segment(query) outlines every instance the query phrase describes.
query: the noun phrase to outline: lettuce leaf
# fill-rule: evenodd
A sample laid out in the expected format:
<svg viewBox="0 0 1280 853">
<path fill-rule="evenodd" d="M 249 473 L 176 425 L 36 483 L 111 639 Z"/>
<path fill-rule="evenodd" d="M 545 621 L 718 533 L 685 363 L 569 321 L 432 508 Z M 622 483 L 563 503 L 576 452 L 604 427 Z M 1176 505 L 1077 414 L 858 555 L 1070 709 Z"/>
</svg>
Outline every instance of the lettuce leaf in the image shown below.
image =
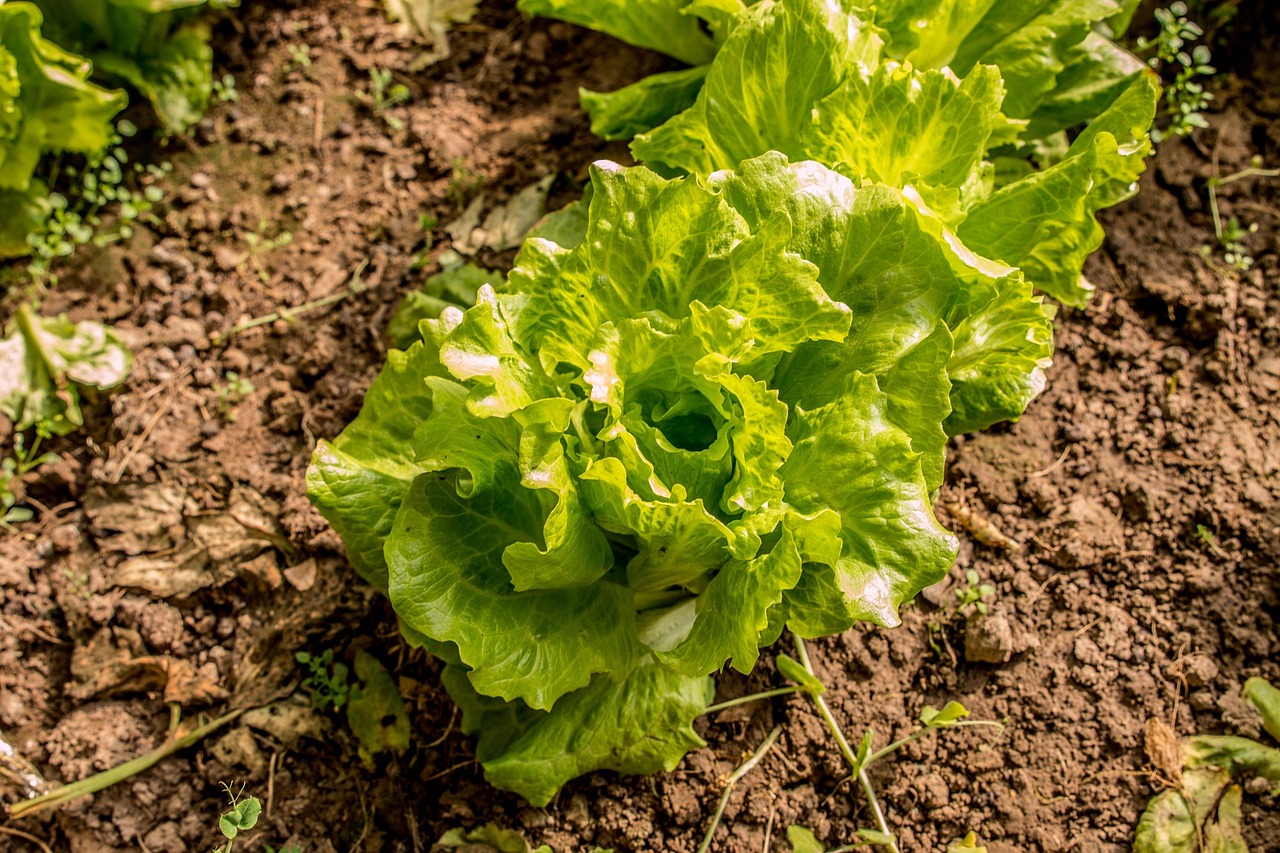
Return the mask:
<svg viewBox="0 0 1280 853">
<path fill-rule="evenodd" d="M 933 516 L 928 496 L 939 480 L 952 348 L 945 314 L 968 309 L 958 294 L 976 281 L 996 292 L 999 279 L 968 265 L 947 242 L 943 227 L 892 187 L 861 187 L 815 162 L 793 165 L 776 153 L 710 180 L 662 178 L 648 169 L 596 164 L 586 202 L 552 218 L 537 236 L 527 239 L 505 284 L 480 286 L 474 308 L 451 308 L 419 324 L 420 341 L 390 357 L 356 421 L 332 443 L 320 442 L 307 477 L 311 499 L 345 539 L 352 564 L 388 594 L 409 635 L 451 661 L 445 682 L 465 712 L 489 780 L 544 803 L 565 780 L 594 768 L 643 773 L 672 765 L 699 741 L 688 725 L 707 701 L 707 677 L 727 664 L 747 672 L 787 615 L 803 631 L 865 619 L 896 624 L 898 606 L 951 567 L 957 543 Z M 838 378 L 816 389 L 795 366 L 828 346 L 846 361 Z M 903 306 L 915 303 L 925 320 L 903 319 Z M 893 267 L 906 301 L 891 299 Z M 831 213 L 827 200 L 842 193 L 849 203 Z"/>
<path fill-rule="evenodd" d="M 1081 274 L 1086 257 L 1101 245 L 1104 233 L 1096 218 L 1096 212 L 1133 196 L 1151 149 L 1148 132 L 1153 120 L 1160 89 L 1153 76 L 1143 72 L 1105 112 L 1089 124 L 1072 143 L 1065 157 L 1054 165 L 1003 186 L 971 208 L 956 232 L 965 243 L 980 253 L 1020 267 L 1038 288 L 1069 305 L 1081 306 L 1087 302 L 1094 288 Z"/>
<path fill-rule="evenodd" d="M 42 14 L 32 3 L 16 2 L 0 5 L 0 190 L 18 193 L 18 203 L 3 210 L 6 254 L 17 254 L 17 231 L 36 216 L 29 192 L 38 161 L 45 152 L 97 153 L 109 143 L 114 116 L 125 106 L 124 93 L 103 89 L 87 81 L 92 68 L 88 61 L 58 47 L 41 36 Z"/>
<path fill-rule="evenodd" d="M 684 13 L 691 0 L 520 0 L 517 7 L 526 14 L 551 17 L 603 32 L 632 45 L 662 52 L 690 65 L 698 65 L 710 61 L 715 51 L 714 40 L 703 31 L 699 19 Z"/>
<path fill-rule="evenodd" d="M 213 62 L 208 26 L 196 18 L 203 7 L 224 8 L 237 5 L 237 0 L 32 0 L 46 12 L 51 34 L 60 41 L 91 57 L 98 71 L 127 83 L 149 100 L 167 130 L 178 134 L 186 131 L 205 115 L 212 95 Z"/>
<path fill-rule="evenodd" d="M 960 77 L 948 70 L 923 70 L 888 59 L 878 31 L 854 14 L 814 0 L 765 2 L 744 12 L 712 64 L 694 106 L 631 143 L 636 159 L 671 171 L 706 175 L 775 149 L 794 159 L 816 159 L 861 182 L 879 182 L 908 189 L 978 254 L 1020 269 L 1035 287 L 1068 304 L 1083 305 L 1091 289 L 1080 277 L 1085 258 L 1102 240 L 1095 213 L 1132 195 L 1149 149 L 1148 135 L 1159 91 L 1154 75 L 1110 43 L 1083 30 L 1063 55 L 1067 84 L 1036 112 L 1028 99 L 1012 100 L 1014 93 L 1030 91 L 1014 72 L 1037 53 L 1022 42 L 1042 37 L 1057 45 L 1059 30 L 1073 32 L 1114 7 L 1109 1 L 1074 5 L 1039 4 L 1043 12 L 1026 21 L 1009 6 L 955 5 L 950 11 L 979 18 L 974 30 L 956 29 L 964 37 L 937 56 L 921 57 L 923 63 L 949 61 L 965 73 Z M 1007 116 L 1033 114 L 1036 126 L 1047 133 L 1092 117 L 1060 162 L 1041 170 L 1028 167 L 996 185 L 992 152 L 1007 149 L 1023 125 Z M 797 64 L 810 69 L 798 86 L 789 70 Z M 996 60 L 997 65 L 972 64 L 965 56 Z M 922 46 L 933 44 L 926 30 L 918 32 Z"/>
<path fill-rule="evenodd" d="M 691 68 L 651 75 L 631 85 L 610 93 L 602 93 L 580 88 L 580 101 L 583 109 L 590 115 L 592 132 L 605 140 L 624 140 L 649 131 L 693 105 L 702 86 L 709 67 L 702 65 Z"/>
</svg>

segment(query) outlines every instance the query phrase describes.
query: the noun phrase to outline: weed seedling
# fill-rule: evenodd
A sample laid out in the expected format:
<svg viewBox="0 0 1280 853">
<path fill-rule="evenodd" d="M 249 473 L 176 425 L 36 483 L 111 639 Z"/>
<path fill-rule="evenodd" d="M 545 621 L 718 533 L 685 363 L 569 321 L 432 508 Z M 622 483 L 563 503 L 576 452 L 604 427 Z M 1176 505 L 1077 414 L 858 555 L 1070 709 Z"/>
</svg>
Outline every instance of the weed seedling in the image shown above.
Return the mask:
<svg viewBox="0 0 1280 853">
<path fill-rule="evenodd" d="M 67 193 L 51 191 L 48 198 L 51 212 L 42 230 L 27 237 L 32 256 L 27 266 L 27 274 L 37 289 L 57 285 L 57 278 L 51 269 L 55 261 L 69 257 L 80 246 L 91 243 L 102 246 L 131 238 L 139 222 L 158 223 L 152 208 L 164 198 L 163 190 L 154 183 L 173 170 L 169 163 L 145 166 L 130 162 L 123 146 L 124 139 L 136 134 L 136 127 L 126 120 L 119 120 L 107 149 L 87 158 L 83 165 L 60 168 L 60 162 L 54 164 L 50 187 L 57 185 L 60 177 L 68 179 Z M 107 228 L 102 214 L 105 209 L 113 209 L 117 217 L 111 228 Z"/>
<path fill-rule="evenodd" d="M 1167 789 L 1150 800 L 1138 824 L 1132 850 L 1136 853 L 1167 853 L 1171 851 L 1246 851 L 1242 810 L 1243 796 L 1246 791 L 1280 795 L 1280 749 L 1247 737 L 1229 735 L 1199 735 L 1177 740 L 1171 730 L 1156 743 L 1149 728 L 1147 753 Z M 1263 730 L 1273 739 L 1280 742 L 1280 690 L 1261 677 L 1251 677 L 1245 682 L 1242 698 L 1252 705 L 1261 718 Z M 1170 839 L 1181 841 L 1170 847 Z"/>
<path fill-rule="evenodd" d="M 1137 48 L 1140 53 L 1154 52 L 1147 62 L 1155 70 L 1169 65 L 1177 68 L 1176 73 L 1165 89 L 1165 108 L 1162 113 L 1170 120 L 1166 128 L 1153 130 L 1151 136 L 1158 143 L 1170 137 L 1185 137 L 1197 128 L 1209 127 L 1203 113 L 1213 97 L 1198 80 L 1216 75 L 1216 69 L 1210 64 L 1211 52 L 1207 46 L 1189 44 L 1204 35 L 1201 26 L 1188 19 L 1188 6 L 1180 0 L 1154 12 L 1160 30 L 1155 39 L 1138 38 Z"/>
<path fill-rule="evenodd" d="M 439 223 L 437 217 L 427 214 L 420 214 L 419 219 L 419 225 L 423 234 L 423 248 L 413 256 L 410 267 L 411 271 L 418 272 L 430 265 L 431 261 L 429 256 L 434 244 L 432 233 Z"/>
<path fill-rule="evenodd" d="M 288 46 L 289 54 L 289 59 L 286 65 L 286 71 L 299 70 L 306 71 L 312 67 L 313 62 L 310 51 L 310 46 L 306 44 L 293 44 Z"/>
<path fill-rule="evenodd" d="M 251 796 L 240 799 L 227 783 L 221 783 L 230 801 L 230 810 L 220 816 L 219 830 L 227 840 L 225 845 L 217 849 L 214 853 L 231 853 L 236 839 L 241 833 L 254 827 L 260 817 L 262 810 L 260 800 Z M 239 793 L 243 794 L 243 785 Z"/>
<path fill-rule="evenodd" d="M 349 696 L 348 667 L 343 662 L 334 662 L 334 653 L 332 649 L 327 649 L 322 653 L 314 655 L 305 651 L 296 652 L 295 659 L 307 670 L 302 683 L 304 688 L 310 693 L 313 706 L 318 710 L 339 710 L 345 706 Z"/>
<path fill-rule="evenodd" d="M 1230 270 L 1246 271 L 1252 267 L 1253 259 L 1244 243 L 1246 238 L 1258 230 L 1256 222 L 1245 226 L 1234 216 L 1228 218 L 1224 224 L 1217 200 L 1217 189 L 1221 187 L 1246 178 L 1271 178 L 1280 177 L 1280 169 L 1264 169 L 1262 158 L 1256 155 L 1251 158 L 1249 167 L 1223 177 L 1210 177 L 1207 183 L 1208 202 L 1216 239 L 1223 252 L 1223 260 Z M 1210 265 L 1216 267 L 1213 261 L 1213 249 L 1206 245 L 1201 247 L 1200 254 Z"/>
<path fill-rule="evenodd" d="M 219 103 L 236 103 L 239 99 L 239 94 L 236 85 L 235 79 L 232 74 L 228 73 L 223 75 L 220 79 L 213 80 L 212 85 L 212 90 L 213 96 Z"/>
<path fill-rule="evenodd" d="M 1197 524 L 1196 529 L 1196 538 L 1212 551 L 1216 555 L 1224 559 L 1229 559 L 1229 555 L 1220 547 L 1216 535 L 1206 526 L 1202 524 Z"/>
<path fill-rule="evenodd" d="M 265 267 L 262 261 L 262 256 L 291 244 L 293 236 L 289 230 L 281 230 L 274 236 L 267 236 L 270 224 L 265 220 L 259 220 L 257 230 L 247 231 L 243 236 L 247 251 L 240 265 L 242 270 L 245 263 L 251 265 L 258 275 L 259 279 L 265 284 L 270 280 L 270 274 Z"/>
<path fill-rule="evenodd" d="M 994 595 L 996 591 L 993 585 L 986 583 L 981 583 L 977 572 L 973 570 L 967 570 L 965 577 L 965 583 L 955 591 L 957 598 L 956 612 L 964 614 L 971 609 L 984 616 L 988 613 L 988 606 L 985 600 Z"/>
<path fill-rule="evenodd" d="M 893 853 L 900 853 L 896 841 L 877 799 L 867 771 L 873 763 L 926 736 L 942 729 L 957 727 L 991 727 L 1002 733 L 1008 721 L 966 720 L 970 713 L 958 702 L 949 702 L 940 710 L 926 705 L 919 718 L 922 727 L 901 739 L 878 749 L 874 749 L 874 735 L 872 729 L 866 729 L 857 751 L 852 747 L 835 718 L 824 696 L 828 688 L 817 676 L 810 661 L 806 644 L 799 636 L 793 636 L 797 658 L 779 654 L 775 662 L 779 673 L 794 684 L 708 706 L 705 713 L 711 714 L 736 706 L 772 697 L 801 692 L 809 695 L 851 771 L 850 779 L 856 781 L 865 793 L 877 828 L 857 830 L 857 842 L 828 852 L 839 853 L 868 845 L 886 846 Z M 823 848 L 810 831 L 801 827 L 792 827 L 787 834 L 795 850 L 822 853 Z M 758 762 L 773 744 L 779 734 L 776 728 L 728 781 L 729 788 Z M 703 853 L 708 849 L 729 794 L 727 788 L 698 853 Z"/>
<path fill-rule="evenodd" d="M 382 117 L 391 129 L 398 132 L 404 129 L 404 123 L 398 117 L 388 114 L 389 110 L 410 100 L 411 92 L 406 85 L 399 83 L 392 83 L 392 74 L 391 70 L 374 67 L 370 71 L 370 89 L 367 97 L 368 106 L 374 115 Z"/>
<path fill-rule="evenodd" d="M 255 387 L 252 382 L 235 371 L 227 371 L 225 375 L 227 381 L 216 387 L 217 405 L 219 413 L 227 423 L 234 423 L 236 419 L 233 407 L 244 398 L 254 391 Z"/>
<path fill-rule="evenodd" d="M 41 424 L 37 424 L 34 438 L 29 449 L 26 445 L 26 436 L 18 431 L 13 437 L 13 455 L 0 460 L 0 528 L 13 533 L 13 524 L 30 521 L 34 514 L 29 508 L 17 506 L 20 482 L 25 475 L 43 465 L 56 461 L 59 457 L 53 453 L 39 454 L 40 443 L 51 433 Z"/>
</svg>

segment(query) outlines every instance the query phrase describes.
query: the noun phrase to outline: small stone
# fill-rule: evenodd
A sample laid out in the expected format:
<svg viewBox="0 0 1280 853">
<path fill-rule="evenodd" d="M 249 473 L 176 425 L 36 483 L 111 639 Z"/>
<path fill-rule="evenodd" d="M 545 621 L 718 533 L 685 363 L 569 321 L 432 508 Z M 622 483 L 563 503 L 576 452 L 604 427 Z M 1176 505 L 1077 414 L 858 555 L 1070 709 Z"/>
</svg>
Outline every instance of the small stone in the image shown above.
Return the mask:
<svg viewBox="0 0 1280 853">
<path fill-rule="evenodd" d="M 1185 368 L 1189 362 L 1189 353 L 1185 348 L 1178 346 L 1170 346 L 1162 353 L 1160 365 L 1166 370 L 1173 371 Z"/>
<path fill-rule="evenodd" d="M 223 354 L 222 359 L 228 370 L 234 371 L 238 372 L 242 377 L 248 369 L 251 362 L 249 356 L 241 350 L 232 348 L 227 350 Z"/>
<path fill-rule="evenodd" d="M 915 786 L 920 796 L 920 804 L 931 810 L 942 808 L 950 804 L 950 792 L 949 787 L 941 775 L 937 773 L 927 773 L 916 781 Z"/>
<path fill-rule="evenodd" d="M 212 179 L 209 174 L 202 172 L 198 172 L 193 174 L 190 180 L 191 186 L 198 189 L 204 189 L 209 187 L 212 183 Z"/>
<path fill-rule="evenodd" d="M 1183 677 L 1189 686 L 1196 688 L 1211 684 L 1218 678 L 1219 668 L 1216 662 L 1204 653 L 1194 653 L 1181 658 L 1174 662 L 1172 669 L 1173 675 Z"/>
<path fill-rule="evenodd" d="M 242 252 L 232 246 L 222 245 L 214 248 L 214 258 L 216 266 L 223 272 L 229 272 L 235 270 L 240 264 L 244 256 Z"/>
<path fill-rule="evenodd" d="M 80 544 L 82 537 L 80 532 L 75 524 L 64 524 L 56 527 L 50 532 L 50 539 L 54 548 L 61 552 L 65 553 L 74 551 Z"/>
<path fill-rule="evenodd" d="M 1195 711 L 1210 711 L 1216 707 L 1216 698 L 1207 690 L 1195 690 L 1190 693 L 1188 697 L 1188 703 Z"/>
<path fill-rule="evenodd" d="M 1097 667 L 1105 663 L 1106 657 L 1094 641 L 1083 635 L 1075 640 L 1073 651 L 1075 657 L 1080 663 Z"/>
<path fill-rule="evenodd" d="M 172 821 L 165 821 L 149 831 L 142 840 L 145 849 L 157 853 L 186 853 L 189 849 L 181 836 L 179 824 Z"/>
<path fill-rule="evenodd" d="M 966 620 L 964 644 L 965 657 L 967 661 L 1000 664 L 1007 662 L 1012 656 L 1014 643 L 1012 629 L 1007 617 L 1001 610 L 991 609 L 984 615 L 973 611 Z"/>
<path fill-rule="evenodd" d="M 570 800 L 564 812 L 564 816 L 567 822 L 579 829 L 584 829 L 590 825 L 591 821 L 589 806 L 586 797 L 580 794 L 576 794 Z"/>
<path fill-rule="evenodd" d="M 291 176 L 284 172 L 279 172 L 272 176 L 271 181 L 271 190 L 278 193 L 283 193 L 291 187 L 293 180 Z"/>
<path fill-rule="evenodd" d="M 283 570 L 284 577 L 299 591 L 307 591 L 314 585 L 316 577 L 316 563 L 314 559 L 307 559 L 296 565 Z"/>
</svg>

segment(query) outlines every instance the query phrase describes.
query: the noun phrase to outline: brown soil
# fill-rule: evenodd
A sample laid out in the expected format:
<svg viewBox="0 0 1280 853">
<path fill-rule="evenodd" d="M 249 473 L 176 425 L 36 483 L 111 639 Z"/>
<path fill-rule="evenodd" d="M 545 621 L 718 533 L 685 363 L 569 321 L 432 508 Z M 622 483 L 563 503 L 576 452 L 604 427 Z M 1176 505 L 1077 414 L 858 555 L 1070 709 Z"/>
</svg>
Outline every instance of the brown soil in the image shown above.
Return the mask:
<svg viewBox="0 0 1280 853">
<path fill-rule="evenodd" d="M 709 743 L 670 774 L 647 779 L 598 774 L 570 784 L 546 811 L 485 786 L 428 659 L 400 643 L 391 610 L 345 567 L 339 542 L 306 501 L 303 474 L 316 437 L 335 435 L 353 416 L 386 351 L 379 335 L 399 297 L 419 281 L 413 258 L 448 244 L 425 245 L 419 214 L 447 222 L 457 214 L 455 162 L 464 162 L 496 200 L 555 171 L 566 198 L 594 158 L 626 155 L 592 137 L 575 101 L 578 85 L 606 90 L 663 67 L 662 60 L 565 25 L 526 21 L 502 2 L 453 34 L 453 56 L 420 75 L 398 76 L 414 96 L 384 119 L 358 103 L 372 67 L 408 68 L 415 53 L 372 4 L 320 0 L 277 9 L 250 3 L 219 34 L 215 50 L 239 82 L 239 103 L 218 105 L 189 144 L 176 140 L 165 154 L 175 166 L 163 222 L 123 247 L 84 253 L 46 302 L 46 310 L 114 322 L 136 348 L 137 366 L 126 388 L 91 413 L 92 431 L 54 444 L 62 459 L 29 479 L 27 495 L 50 510 L 0 543 L 0 729 L 51 780 L 74 781 L 156 746 L 168 725 L 165 690 L 195 712 L 253 705 L 297 690 L 296 650 L 372 651 L 394 668 L 411 709 L 415 747 L 402 760 L 364 770 L 344 724 L 302 709 L 273 735 L 236 725 L 136 778 L 21 827 L 63 851 L 205 851 L 218 842 L 219 782 L 244 782 L 268 811 L 237 851 L 296 845 L 303 851 L 426 851 L 445 829 L 495 822 L 558 849 L 694 851 L 721 791 L 721 779 L 778 724 L 780 744 L 733 793 L 713 850 L 785 849 L 784 828 L 801 823 L 834 847 L 872 823 L 861 793 L 843 783 L 841 757 L 808 701 L 794 696 L 734 709 L 698 723 Z M 1211 133 L 1162 147 L 1136 200 L 1107 216 L 1109 241 L 1087 270 L 1101 291 L 1088 311 L 1063 310 L 1049 388 L 1020 423 L 956 442 L 944 499 L 973 521 L 952 578 L 925 593 L 896 630 L 861 629 L 810 646 L 836 716 L 853 739 L 870 726 L 881 744 L 909 732 L 922 706 L 961 700 L 977 718 L 1008 720 L 1002 735 L 976 728 L 927 737 L 875 766 L 871 776 L 905 851 L 939 851 L 972 828 L 993 852 L 1126 850 L 1143 804 L 1160 786 L 1142 749 L 1144 723 L 1157 716 L 1180 732 L 1259 733 L 1238 692 L 1249 675 L 1280 678 L 1280 522 L 1280 213 L 1276 183 L 1249 179 L 1222 189 L 1223 210 L 1260 227 L 1247 241 L 1257 264 L 1242 276 L 1218 274 L 1196 251 L 1212 239 L 1203 181 L 1245 166 L 1253 153 L 1280 162 L 1280 86 L 1245 74 L 1220 95 Z M 364 259 L 363 291 L 295 320 L 259 326 L 215 347 L 208 336 L 243 320 L 341 292 Z M 1255 795 L 1245 813 L 1252 850 L 1280 850 L 1280 807 Z M 986 619 L 966 623 L 953 594 L 969 568 L 997 587 Z M 199 566 L 120 581 L 128 557 L 192 554 Z M 722 699 L 780 684 L 767 656 L 753 676 L 721 679 Z M 1019 552 L 986 545 L 982 519 L 1026 544 Z M 242 399 L 224 392 L 231 371 L 253 383 Z M 251 253 L 253 239 L 287 233 L 289 244 Z M 309 45 L 311 67 L 291 67 L 289 47 Z M 7 835 L 6 850 L 36 850 Z"/>
</svg>

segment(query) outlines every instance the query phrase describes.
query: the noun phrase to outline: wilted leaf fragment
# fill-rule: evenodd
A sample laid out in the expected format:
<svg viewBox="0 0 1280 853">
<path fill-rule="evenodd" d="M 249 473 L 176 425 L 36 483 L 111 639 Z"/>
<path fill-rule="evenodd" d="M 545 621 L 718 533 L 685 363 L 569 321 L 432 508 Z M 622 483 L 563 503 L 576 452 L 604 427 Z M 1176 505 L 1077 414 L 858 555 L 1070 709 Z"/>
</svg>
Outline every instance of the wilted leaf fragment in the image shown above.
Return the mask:
<svg viewBox="0 0 1280 853">
<path fill-rule="evenodd" d="M 1244 698 L 1255 706 L 1262 718 L 1265 731 L 1273 738 L 1280 742 L 1280 691 L 1268 681 L 1260 677 L 1252 677 L 1246 680 L 1243 691 Z"/>
<path fill-rule="evenodd" d="M 493 823 L 488 823 L 467 831 L 457 827 L 446 831 L 436 842 L 437 846 L 449 849 L 483 845 L 502 853 L 530 853 L 530 845 L 521 834 L 514 830 L 504 829 Z"/>
<path fill-rule="evenodd" d="M 89 321 L 73 323 L 64 316 L 41 319 L 25 304 L 16 313 L 13 328 L 8 336 L 0 340 L 0 412 L 10 419 L 17 430 L 35 429 L 43 434 L 66 435 L 83 425 L 81 399 L 114 389 L 125 382 L 132 364 L 132 354 L 110 327 Z"/>
<path fill-rule="evenodd" d="M 477 11 L 479 0 L 383 0 L 388 16 L 399 23 L 403 34 L 425 39 L 432 48 L 420 56 L 412 65 L 414 70 L 420 70 L 450 56 L 448 32 L 452 25 L 469 22 Z"/>
<path fill-rule="evenodd" d="M 825 848 L 817 839 L 812 831 L 804 827 L 796 825 L 792 825 L 787 828 L 787 838 L 792 848 L 793 853 L 824 853 Z"/>
<path fill-rule="evenodd" d="M 375 755 L 385 752 L 401 753 L 408 749 L 410 737 L 410 726 L 404 704 L 393 677 L 375 657 L 362 650 L 356 653 L 354 664 L 355 676 L 359 684 L 350 690 L 346 706 L 348 723 L 359 741 L 359 754 L 366 767 L 373 769 Z"/>
</svg>

